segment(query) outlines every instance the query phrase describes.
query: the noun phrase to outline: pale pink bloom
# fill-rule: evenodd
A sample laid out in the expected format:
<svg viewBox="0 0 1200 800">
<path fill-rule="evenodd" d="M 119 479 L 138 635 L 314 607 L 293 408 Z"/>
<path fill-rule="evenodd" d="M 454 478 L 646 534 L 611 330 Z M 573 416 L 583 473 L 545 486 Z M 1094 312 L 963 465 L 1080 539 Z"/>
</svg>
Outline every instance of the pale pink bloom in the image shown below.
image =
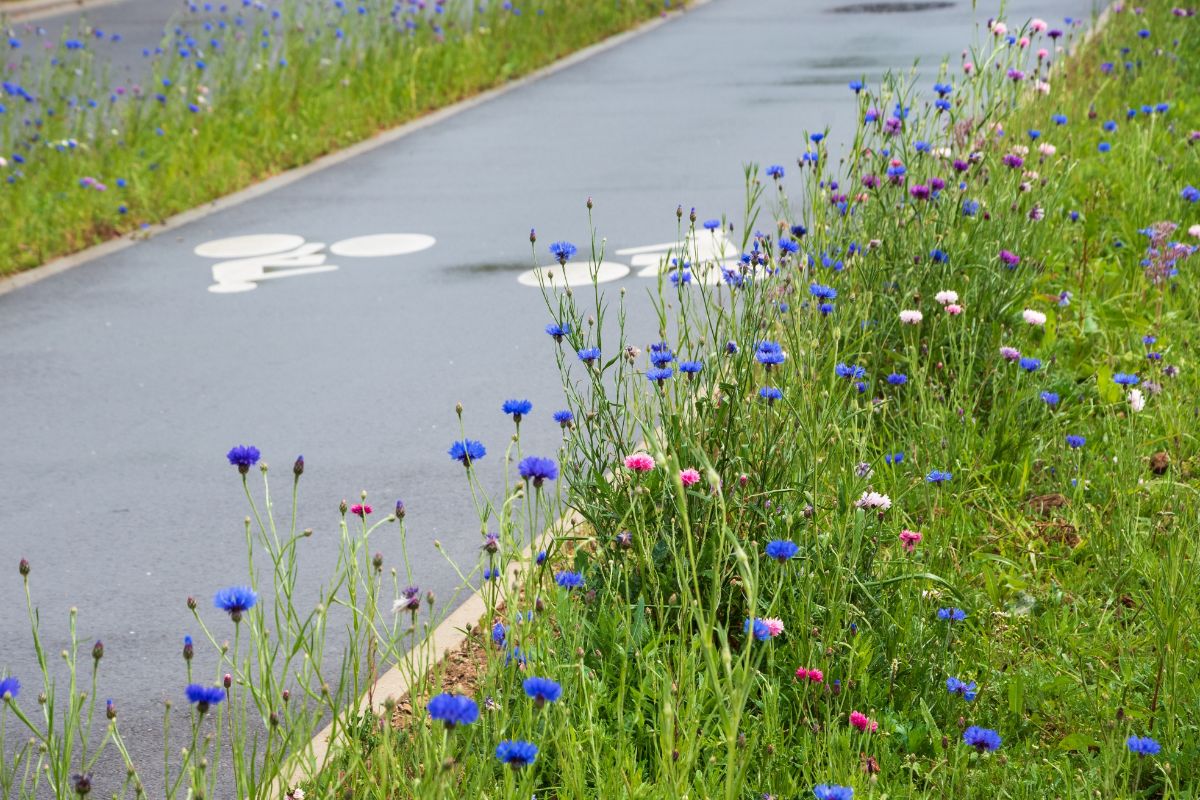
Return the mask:
<svg viewBox="0 0 1200 800">
<path fill-rule="evenodd" d="M 1188 229 L 1188 234 L 1196 238 L 1200 238 L 1200 223 L 1192 226 Z"/>
<path fill-rule="evenodd" d="M 1020 351 L 1015 348 L 1008 346 L 1002 346 L 999 351 L 1001 356 L 1008 361 L 1013 362 L 1018 360 L 1022 357 Z"/>
<path fill-rule="evenodd" d="M 1030 39 L 1027 37 L 1022 37 L 1018 40 L 1018 44 L 1020 48 L 1026 48 L 1030 43 Z"/>
<path fill-rule="evenodd" d="M 1039 150 L 1042 154 L 1048 156 L 1056 154 L 1056 147 L 1052 144 L 1047 142 L 1039 145 Z"/>
<path fill-rule="evenodd" d="M 1040 48 L 1037 52 L 1037 58 L 1040 60 L 1044 60 L 1048 58 L 1049 54 L 1048 50 L 1044 48 Z"/>
<path fill-rule="evenodd" d="M 1044 80 L 1036 80 L 1034 87 L 1037 92 L 1044 95 L 1049 95 L 1051 90 L 1051 86 L 1049 82 Z"/>
<path fill-rule="evenodd" d="M 763 618 L 761 621 L 766 625 L 770 636 L 773 638 L 781 634 L 784 630 L 784 624 L 781 619 L 775 618 Z"/>
<path fill-rule="evenodd" d="M 870 509 L 888 510 L 892 504 L 891 498 L 886 495 L 871 491 L 873 492 L 864 492 L 856 504 L 859 508 Z"/>
<path fill-rule="evenodd" d="M 1039 18 L 1033 18 L 1030 23 L 1030 30 L 1037 34 L 1047 30 L 1048 26 L 1047 22 Z"/>
<path fill-rule="evenodd" d="M 1127 399 L 1133 412 L 1136 413 L 1143 411 L 1145 404 L 1145 397 L 1139 389 L 1133 388 L 1128 392 Z"/>
<path fill-rule="evenodd" d="M 1034 326 L 1043 326 L 1047 320 L 1046 314 L 1032 309 L 1026 308 L 1022 314 L 1024 321 L 1028 324 Z"/>
<path fill-rule="evenodd" d="M 992 25 L 992 31 L 995 36 L 1000 37 L 1006 35 L 1008 31 L 1007 25 L 1001 21 L 995 21 Z"/>
<path fill-rule="evenodd" d="M 972 61 L 968 61 L 963 63 L 963 70 L 965 74 L 971 74 L 974 70 L 974 65 Z"/>
<path fill-rule="evenodd" d="M 916 325 L 920 323 L 923 319 L 923 314 L 918 310 L 902 310 L 899 314 L 900 321 L 905 324 Z"/>
<path fill-rule="evenodd" d="M 686 487 L 692 486 L 699 482 L 700 478 L 699 472 L 693 468 L 688 468 L 680 471 L 680 477 L 682 484 Z"/>
<path fill-rule="evenodd" d="M 909 553 L 914 553 L 917 544 L 923 539 L 921 532 L 905 529 L 899 534 L 899 538 L 905 550 Z"/>
<path fill-rule="evenodd" d="M 945 309 L 947 313 L 953 316 L 960 315 L 964 311 L 963 307 L 954 303 L 952 303 L 945 306 Z"/>
<path fill-rule="evenodd" d="M 850 724 L 859 730 L 865 732 L 869 730 L 873 732 L 877 730 L 878 726 L 877 722 L 872 721 L 865 715 L 857 711 L 852 711 L 849 718 Z"/>
<path fill-rule="evenodd" d="M 957 303 L 959 299 L 957 292 L 950 290 L 944 290 L 939 292 L 935 295 L 935 299 L 939 304 L 946 305 L 952 303 Z"/>
<path fill-rule="evenodd" d="M 643 473 L 649 472 L 655 468 L 655 461 L 650 455 L 643 453 L 638 453 L 627 456 L 624 461 L 625 466 L 634 472 Z"/>
</svg>

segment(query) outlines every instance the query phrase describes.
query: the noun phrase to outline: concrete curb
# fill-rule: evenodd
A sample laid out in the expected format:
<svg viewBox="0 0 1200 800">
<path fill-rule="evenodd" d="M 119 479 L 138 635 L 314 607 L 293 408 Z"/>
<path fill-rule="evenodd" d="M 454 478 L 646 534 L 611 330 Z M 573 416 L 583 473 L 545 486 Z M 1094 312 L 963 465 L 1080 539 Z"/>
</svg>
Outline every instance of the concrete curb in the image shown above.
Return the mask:
<svg viewBox="0 0 1200 800">
<path fill-rule="evenodd" d="M 133 232 L 5 278 L 0 278 L 0 296 L 99 258 L 119 252 L 140 240 L 171 231 L 215 213 L 226 210 L 283 188 L 316 173 L 382 147 L 530 84 L 566 70 L 590 58 L 616 48 L 628 41 L 652 31 L 691 9 L 708 4 L 712 0 L 689 0 L 687 6 L 660 16 L 573 53 L 532 73 L 378 134 L 346 148 L 326 155 L 201 206 L 179 213 L 146 231 Z"/>
<path fill-rule="evenodd" d="M 30 21 L 71 11 L 85 11 L 94 7 L 114 4 L 121 0 L 18 0 L 0 5 L 0 16 L 7 21 L 14 22 Z"/>
</svg>

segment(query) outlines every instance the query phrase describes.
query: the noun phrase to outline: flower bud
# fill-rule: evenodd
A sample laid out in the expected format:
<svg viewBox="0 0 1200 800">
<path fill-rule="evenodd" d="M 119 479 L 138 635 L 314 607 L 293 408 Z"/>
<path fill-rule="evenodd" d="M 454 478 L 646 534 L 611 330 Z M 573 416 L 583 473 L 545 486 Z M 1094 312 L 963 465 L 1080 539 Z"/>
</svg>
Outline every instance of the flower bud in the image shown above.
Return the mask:
<svg viewBox="0 0 1200 800">
<path fill-rule="evenodd" d="M 232 678 L 231 674 L 227 673 L 223 676 L 223 685 L 226 690 L 230 689 L 232 684 Z"/>
<path fill-rule="evenodd" d="M 303 474 L 305 464 L 303 455 L 299 455 L 296 459 L 293 466 L 293 472 L 295 477 L 298 478 Z"/>
<path fill-rule="evenodd" d="M 373 557 L 372 564 L 376 571 L 381 571 L 383 564 L 384 559 L 381 552 L 376 552 Z"/>
<path fill-rule="evenodd" d="M 348 508 L 348 503 L 344 498 L 339 505 L 339 511 L 341 515 L 346 515 Z"/>
<path fill-rule="evenodd" d="M 98 663 L 102 658 L 104 654 L 104 646 L 102 641 L 97 640 L 94 645 L 92 651 L 92 655 L 94 662 Z"/>
<path fill-rule="evenodd" d="M 404 519 L 406 512 L 406 508 L 404 503 L 402 500 L 398 499 L 395 506 L 395 515 L 398 520 Z"/>
<path fill-rule="evenodd" d="M 186 600 L 188 609 L 194 611 L 197 607 L 197 602 L 195 598 L 190 595 Z"/>
<path fill-rule="evenodd" d="M 26 559 L 22 558 L 19 563 L 19 571 L 20 575 L 24 577 L 28 576 L 31 570 L 30 562 Z"/>
<path fill-rule="evenodd" d="M 114 720 L 117 715 L 113 699 L 108 699 L 106 702 L 106 716 L 108 720 Z"/>
</svg>

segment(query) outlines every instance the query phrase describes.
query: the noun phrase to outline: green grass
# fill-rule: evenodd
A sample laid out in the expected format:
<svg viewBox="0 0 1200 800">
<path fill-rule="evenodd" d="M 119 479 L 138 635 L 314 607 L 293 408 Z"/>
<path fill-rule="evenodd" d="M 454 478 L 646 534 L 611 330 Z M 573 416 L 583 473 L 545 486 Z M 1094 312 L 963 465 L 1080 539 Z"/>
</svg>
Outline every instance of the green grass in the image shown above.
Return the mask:
<svg viewBox="0 0 1200 800">
<path fill-rule="evenodd" d="M 18 271 L 153 223 L 533 71 L 569 54 L 662 13 L 663 4 L 649 0 L 539 0 L 519 5 L 519 16 L 496 4 L 451 3 L 446 13 L 391 14 L 392 0 L 353 1 L 340 13 L 331 3 L 299 0 L 284 5 L 281 18 L 232 3 L 233 11 L 217 16 L 227 27 L 206 33 L 197 23 L 169 37 L 144 84 L 109 93 L 104 65 L 87 30 L 79 31 L 80 50 L 56 44 L 57 67 L 25 56 L 4 80 L 24 88 L 34 102 L 0 93 L 0 153 L 9 163 L 0 167 L 0 198 L 0 275 Z M 40 51 L 41 42 L 31 35 L 13 57 Z M 104 191 L 80 185 L 85 177 L 99 181 Z"/>
</svg>

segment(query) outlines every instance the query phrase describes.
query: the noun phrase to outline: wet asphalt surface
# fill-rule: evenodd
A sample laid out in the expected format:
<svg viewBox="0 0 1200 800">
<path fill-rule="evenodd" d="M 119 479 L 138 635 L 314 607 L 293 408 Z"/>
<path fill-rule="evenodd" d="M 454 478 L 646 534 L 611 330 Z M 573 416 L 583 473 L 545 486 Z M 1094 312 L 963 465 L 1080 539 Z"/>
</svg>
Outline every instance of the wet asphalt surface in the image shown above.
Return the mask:
<svg viewBox="0 0 1200 800">
<path fill-rule="evenodd" d="M 460 467 L 445 452 L 458 433 L 454 403 L 464 403 L 467 434 L 490 447 L 479 472 L 496 488 L 512 422 L 499 411 L 506 397 L 530 398 L 535 410 L 522 425 L 524 453 L 553 454 L 561 435 L 551 416 L 563 400 L 542 296 L 515 279 L 530 263 L 529 228 L 537 227 L 539 261 L 552 240 L 589 241 L 585 198 L 595 198 L 595 219 L 611 250 L 666 241 L 675 236 L 675 206 L 696 207 L 699 216 L 741 218 L 742 163 L 784 164 L 793 182 L 806 132 L 829 128 L 832 153 L 852 134 L 857 105 L 846 83 L 919 61 L 929 69 L 947 55 L 953 64 L 993 4 L 851 2 L 800 0 L 716 0 L 610 51 L 304 180 L 0 297 L 0 606 L 0 668 L 22 678 L 31 704 L 38 688 L 16 560 L 28 557 L 48 651 L 65 646 L 68 608 L 78 606 L 80 641 L 106 643 L 101 694 L 117 701 L 123 731 L 153 793 L 158 794 L 163 700 L 183 701 L 182 636 L 198 634 L 184 600 L 195 595 L 215 630 L 230 631 L 210 605 L 217 588 L 246 581 L 242 525 L 247 509 L 236 472 L 223 457 L 233 444 L 256 444 L 273 470 L 278 510 L 284 511 L 293 458 L 305 455 L 300 524 L 316 531 L 301 550 L 301 581 L 311 592 L 329 573 L 336 553 L 337 504 L 366 490 L 378 516 L 403 497 L 417 582 L 448 603 L 459 581 L 432 541 L 462 565 L 478 560 L 479 528 Z M 213 259 L 193 254 L 203 242 L 234 236 L 289 233 L 320 244 L 393 231 L 434 236 L 434 248 L 384 259 L 327 257 L 339 270 L 272 281 L 240 294 L 211 293 Z M 95 10 L 93 22 L 124 35 L 117 70 L 137 71 L 142 47 L 156 43 L 175 3 L 129 0 Z M 1092 0 L 1011 2 L 1008 19 L 1088 17 Z M 644 292 L 652 285 L 635 271 L 607 289 L 628 288 L 635 342 L 653 340 Z M 390 566 L 400 564 L 399 540 L 391 526 L 372 543 Z M 105 795 L 118 788 L 114 775 L 96 779 Z M 200 646 L 201 675 L 216 661 Z"/>
</svg>

